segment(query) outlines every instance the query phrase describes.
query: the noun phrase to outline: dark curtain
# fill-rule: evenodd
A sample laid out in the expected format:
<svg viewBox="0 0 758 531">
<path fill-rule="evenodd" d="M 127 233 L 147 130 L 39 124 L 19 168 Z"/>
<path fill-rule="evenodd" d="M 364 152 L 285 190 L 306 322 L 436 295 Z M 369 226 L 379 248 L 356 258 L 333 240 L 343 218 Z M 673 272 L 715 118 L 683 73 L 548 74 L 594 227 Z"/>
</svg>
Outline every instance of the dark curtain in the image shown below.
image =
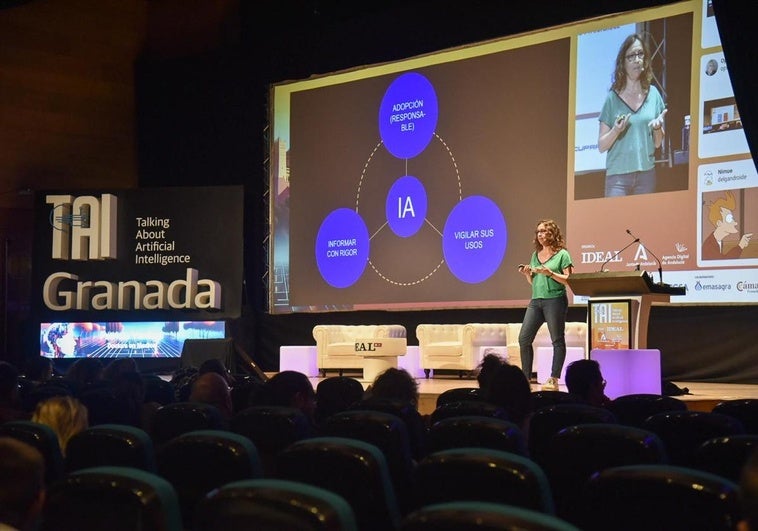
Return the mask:
<svg viewBox="0 0 758 531">
<path fill-rule="evenodd" d="M 722 44 L 723 51 L 727 63 L 735 97 L 740 114 L 749 147 L 755 162 L 756 154 L 756 127 L 758 127 L 758 102 L 756 98 L 756 69 L 758 69 L 758 56 L 755 52 L 754 16 L 749 8 L 751 3 L 736 2 L 732 0 L 711 0 L 714 10 Z"/>
</svg>

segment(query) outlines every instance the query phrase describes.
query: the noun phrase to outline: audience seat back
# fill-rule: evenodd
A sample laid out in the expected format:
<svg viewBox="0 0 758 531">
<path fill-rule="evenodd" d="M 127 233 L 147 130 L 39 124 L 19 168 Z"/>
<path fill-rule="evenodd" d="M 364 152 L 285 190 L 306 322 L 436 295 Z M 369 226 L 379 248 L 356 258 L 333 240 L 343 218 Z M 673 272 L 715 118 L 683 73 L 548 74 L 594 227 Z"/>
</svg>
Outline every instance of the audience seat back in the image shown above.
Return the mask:
<svg viewBox="0 0 758 531">
<path fill-rule="evenodd" d="M 48 489 L 40 531 L 81 531 L 86 530 L 131 531 L 139 529 L 147 531 L 183 531 L 183 525 L 176 494 L 170 483 L 156 475 L 146 471 L 125 467 L 95 467 L 72 472 Z"/>
<path fill-rule="evenodd" d="M 63 454 L 56 434 L 50 426 L 32 421 L 19 420 L 21 421 L 10 421 L 0 424 L 0 436 L 8 436 L 29 444 L 39 450 L 45 460 L 45 479 L 48 486 L 65 475 L 65 464 Z"/>
<path fill-rule="evenodd" d="M 427 454 L 449 449 L 465 447 L 478 447 L 506 451 L 528 457 L 528 451 L 524 435 L 520 428 L 512 422 L 495 417 L 469 416 L 464 416 L 451 417 L 440 420 L 430 426 L 426 439 L 427 443 Z"/>
<path fill-rule="evenodd" d="M 187 432 L 199 430 L 215 430 L 228 428 L 218 408 L 210 404 L 191 402 L 175 402 L 156 409 L 152 416 L 150 429 L 148 430 L 156 449 L 170 440 Z"/>
<path fill-rule="evenodd" d="M 573 425 L 602 423 L 607 424 L 613 424 L 617 423 L 614 415 L 607 409 L 580 403 L 562 403 L 542 408 L 534 412 L 529 423 L 528 445 L 531 458 L 541 464 L 543 450 L 549 443 L 553 436 L 563 429 Z"/>
<path fill-rule="evenodd" d="M 319 433 L 324 436 L 355 438 L 377 446 L 384 455 L 386 459 L 393 486 L 401 511 L 405 509 L 405 502 L 411 495 L 411 476 L 415 465 L 411 453 L 411 446 L 406 426 L 402 419 L 389 413 L 367 410 L 351 410 L 334 414 L 326 420 Z"/>
<path fill-rule="evenodd" d="M 741 479 L 742 471 L 752 453 L 758 451 L 758 434 L 740 434 L 712 438 L 705 441 L 694 450 L 690 466 L 694 468 L 718 475 L 739 483 Z"/>
<path fill-rule="evenodd" d="M 579 527 L 585 531 L 636 531 L 647 529 L 702 531 L 733 531 L 741 515 L 738 486 L 725 478 L 690 468 L 671 465 L 649 464 L 612 467 L 593 475 L 585 486 L 583 493 L 579 498 Z"/>
<path fill-rule="evenodd" d="M 314 433 L 312 424 L 303 412 L 297 408 L 284 406 L 252 406 L 234 414 L 230 422 L 230 430 L 251 440 L 258 450 L 262 464 L 264 477 L 276 477 L 276 457 L 284 448 L 297 441 L 311 437 Z"/>
<path fill-rule="evenodd" d="M 733 417 L 741 421 L 745 429 L 745 432 L 749 434 L 758 434 L 758 398 L 745 398 L 739 399 L 724 400 L 715 405 L 711 412 L 727 415 Z"/>
<path fill-rule="evenodd" d="M 526 457 L 511 453 L 485 448 L 470 448 L 445 450 L 430 454 L 420 461 L 414 473 L 414 507 L 418 508 L 432 504 L 462 500 L 509 504 L 548 514 L 554 514 L 553 498 L 547 479 L 541 467 Z"/>
<path fill-rule="evenodd" d="M 172 485 L 177 494 L 185 527 L 192 528 L 195 506 L 210 491 L 233 481 L 258 478 L 262 477 L 262 469 L 257 450 L 252 442 L 245 437 L 231 432 L 218 430 L 199 430 L 183 434 L 165 443 L 157 452 L 156 458 L 158 474 Z"/>
<path fill-rule="evenodd" d="M 375 445 L 354 439 L 339 437 L 316 437 L 295 442 L 281 452 L 277 460 L 277 469 L 280 479 L 302 482 L 329 490 L 343 497 L 354 510 L 359 528 L 363 531 L 388 531 L 396 529 L 401 515 L 385 457 Z"/>
<path fill-rule="evenodd" d="M 646 418 L 654 414 L 671 411 L 687 411 L 687 406 L 685 402 L 675 397 L 655 394 L 641 393 L 632 394 L 619 396 L 611 401 L 607 407 L 613 412 L 620 424 L 642 427 Z"/>
<path fill-rule="evenodd" d="M 69 472 L 77 470 L 99 466 L 123 466 L 136 468 L 155 473 L 155 459 L 153 443 L 147 432 L 134 426 L 119 424 L 101 424 L 96 426 L 92 426 L 72 436 L 67 445 L 66 468 Z"/>
<path fill-rule="evenodd" d="M 269 478 L 235 481 L 211 492 L 198 504 L 195 531 L 249 531 L 255 522 L 255 529 L 262 531 L 358 531 L 354 513 L 344 498 L 331 491 L 305 483 Z"/>
<path fill-rule="evenodd" d="M 695 451 L 704 442 L 715 437 L 736 435 L 744 433 L 744 428 L 739 420 L 729 416 L 717 413 L 686 410 L 688 411 L 674 411 L 655 414 L 647 418 L 643 423 L 643 428 L 656 433 L 664 443 L 671 465 L 692 466 Z"/>
<path fill-rule="evenodd" d="M 550 483 L 558 516 L 577 524 L 575 512 L 583 486 L 594 473 L 611 467 L 640 464 L 667 464 L 668 460 L 663 442 L 652 432 L 631 426 L 608 423 L 582 424 L 567 427 L 557 432 L 547 443 L 542 451 L 541 464 Z"/>
<path fill-rule="evenodd" d="M 506 530 L 531 531 L 580 531 L 578 528 L 554 516 L 531 510 L 506 504 L 486 502 L 466 501 L 456 501 L 424 506 L 403 519 L 399 531 L 502 531 Z"/>
</svg>

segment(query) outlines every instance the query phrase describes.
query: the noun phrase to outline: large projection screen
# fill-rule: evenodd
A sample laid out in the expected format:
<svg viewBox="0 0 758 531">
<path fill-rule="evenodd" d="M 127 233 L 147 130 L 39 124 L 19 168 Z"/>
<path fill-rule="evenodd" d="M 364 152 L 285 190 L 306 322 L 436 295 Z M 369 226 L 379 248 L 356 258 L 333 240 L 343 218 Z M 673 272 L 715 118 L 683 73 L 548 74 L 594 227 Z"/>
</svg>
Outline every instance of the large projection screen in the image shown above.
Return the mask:
<svg viewBox="0 0 758 531">
<path fill-rule="evenodd" d="M 758 180 L 740 119 L 713 14 L 707 0 L 694 0 L 590 20 L 388 63 L 271 85 L 269 308 L 271 313 L 343 311 L 371 309 L 408 310 L 523 306 L 529 299 L 531 289 L 516 269 L 533 251 L 534 228 L 541 218 L 555 219 L 562 228 L 577 272 L 648 270 L 656 282 L 686 287 L 686 295 L 671 297 L 674 303 L 758 303 L 758 283 L 750 282 L 758 264 L 758 239 L 743 245 L 758 228 Z M 605 197 L 606 154 L 598 149 L 599 114 L 610 88 L 617 52 L 626 35 L 643 34 L 649 49 L 653 81 L 666 106 L 664 144 L 655 151 L 657 186 L 654 192 L 620 197 Z M 571 296 L 574 304 L 586 303 L 585 297 Z M 724 233 L 724 220 L 733 228 Z"/>
</svg>

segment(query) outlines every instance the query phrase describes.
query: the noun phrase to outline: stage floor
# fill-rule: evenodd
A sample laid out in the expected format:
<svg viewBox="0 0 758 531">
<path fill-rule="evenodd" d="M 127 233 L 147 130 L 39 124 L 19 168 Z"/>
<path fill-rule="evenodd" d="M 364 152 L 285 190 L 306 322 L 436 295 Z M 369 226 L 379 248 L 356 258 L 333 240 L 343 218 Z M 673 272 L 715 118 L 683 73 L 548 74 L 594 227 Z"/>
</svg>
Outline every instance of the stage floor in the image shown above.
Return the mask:
<svg viewBox="0 0 758 531">
<path fill-rule="evenodd" d="M 725 400 L 747 398 L 758 398 L 758 385 L 691 382 L 675 382 L 678 387 L 690 389 L 688 394 L 675 397 L 686 402 L 690 410 L 701 411 L 711 411 L 716 404 Z M 427 379 L 418 377 L 420 399 L 419 404 L 419 411 L 423 414 L 429 414 L 434 410 L 437 398 L 443 391 L 456 387 L 477 387 L 477 381 L 472 378 L 460 378 L 456 375 L 442 375 Z M 364 381 L 359 373 L 345 373 L 346 376 L 356 377 L 366 388 L 370 382 Z M 323 378 L 314 377 L 310 379 L 315 388 Z M 531 390 L 536 391 L 540 390 L 540 385 L 534 383 Z M 330 372 L 326 376 L 335 376 L 338 372 Z M 561 390 L 566 391 L 565 385 L 561 385 Z"/>
</svg>

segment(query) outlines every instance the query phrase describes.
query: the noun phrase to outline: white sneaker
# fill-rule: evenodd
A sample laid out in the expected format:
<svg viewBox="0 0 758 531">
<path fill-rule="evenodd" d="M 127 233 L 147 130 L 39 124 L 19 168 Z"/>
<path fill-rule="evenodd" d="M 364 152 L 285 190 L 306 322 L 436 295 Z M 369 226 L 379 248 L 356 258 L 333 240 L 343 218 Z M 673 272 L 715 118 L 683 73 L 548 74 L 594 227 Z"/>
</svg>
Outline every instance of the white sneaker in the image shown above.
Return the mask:
<svg viewBox="0 0 758 531">
<path fill-rule="evenodd" d="M 551 377 L 547 379 L 547 380 L 541 387 L 542 390 L 551 391 L 558 391 L 559 389 L 559 381 L 557 378 Z"/>
</svg>

